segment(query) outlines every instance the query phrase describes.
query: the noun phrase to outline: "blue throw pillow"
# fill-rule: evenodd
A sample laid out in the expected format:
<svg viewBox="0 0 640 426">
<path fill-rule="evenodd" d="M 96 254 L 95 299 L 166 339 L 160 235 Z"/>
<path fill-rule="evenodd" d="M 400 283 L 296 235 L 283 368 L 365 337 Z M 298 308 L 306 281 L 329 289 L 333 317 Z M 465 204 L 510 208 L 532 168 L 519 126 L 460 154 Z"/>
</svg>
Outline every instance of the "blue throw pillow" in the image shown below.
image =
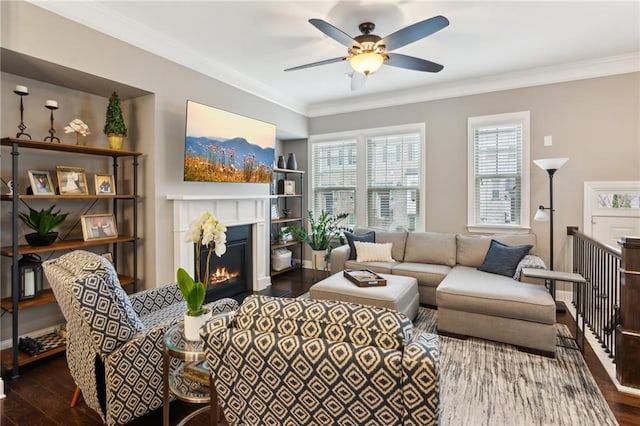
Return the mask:
<svg viewBox="0 0 640 426">
<path fill-rule="evenodd" d="M 514 275 L 518 264 L 529 252 L 533 246 L 531 245 L 509 246 L 494 240 L 492 240 L 488 251 L 482 264 L 477 270 L 507 276 L 512 278 Z"/>
<path fill-rule="evenodd" d="M 355 260 L 357 257 L 356 249 L 354 243 L 354 241 L 364 242 L 375 243 L 375 234 L 374 230 L 364 234 L 353 234 L 348 232 L 344 232 L 344 234 L 350 247 L 350 253 L 349 260 Z"/>
</svg>

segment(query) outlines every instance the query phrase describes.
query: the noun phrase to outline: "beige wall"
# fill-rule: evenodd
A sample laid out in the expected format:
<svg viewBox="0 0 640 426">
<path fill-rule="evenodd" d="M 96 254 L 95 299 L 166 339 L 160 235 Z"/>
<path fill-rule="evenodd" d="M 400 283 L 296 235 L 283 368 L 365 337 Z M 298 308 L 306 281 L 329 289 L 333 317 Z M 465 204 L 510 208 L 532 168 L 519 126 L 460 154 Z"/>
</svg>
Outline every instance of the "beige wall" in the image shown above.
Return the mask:
<svg viewBox="0 0 640 426">
<path fill-rule="evenodd" d="M 424 122 L 426 126 L 426 189 L 427 205 L 425 219 L 425 230 L 466 233 L 467 213 L 467 117 L 529 110 L 531 114 L 530 133 L 531 159 L 555 157 L 570 157 L 569 162 L 556 173 L 554 180 L 554 231 L 555 265 L 562 268 L 566 245 L 566 227 L 573 225 L 582 226 L 583 214 L 583 182 L 588 181 L 610 181 L 640 180 L 640 109 L 639 105 L 640 85 L 640 72 L 621 75 L 496 92 L 351 113 L 311 118 L 309 125 L 311 135 L 412 123 Z M 531 226 L 544 256 L 548 260 L 549 224 L 532 221 L 538 204 L 548 205 L 548 176 L 533 164 L 530 169 L 531 179 Z M 543 147 L 543 138 L 547 135 L 553 136 L 553 147 Z"/>
</svg>

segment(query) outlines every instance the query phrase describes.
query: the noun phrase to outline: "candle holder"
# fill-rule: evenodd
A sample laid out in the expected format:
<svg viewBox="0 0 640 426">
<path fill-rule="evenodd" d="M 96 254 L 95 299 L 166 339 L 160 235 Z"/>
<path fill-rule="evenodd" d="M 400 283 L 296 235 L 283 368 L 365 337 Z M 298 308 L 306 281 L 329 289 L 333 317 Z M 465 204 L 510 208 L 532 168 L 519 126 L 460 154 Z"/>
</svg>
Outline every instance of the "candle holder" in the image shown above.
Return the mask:
<svg viewBox="0 0 640 426">
<path fill-rule="evenodd" d="M 29 138 L 30 139 L 32 139 L 30 135 L 24 132 L 24 131 L 28 127 L 24 124 L 23 117 L 24 108 L 23 105 L 23 96 L 27 96 L 29 93 L 24 91 L 18 90 L 14 90 L 14 93 L 20 96 L 20 117 L 21 121 L 18 127 L 20 131 L 20 132 L 16 134 L 16 138 L 20 138 L 21 136 L 25 136 Z"/>
<path fill-rule="evenodd" d="M 44 138 L 44 141 L 50 141 L 52 142 L 56 141 L 60 144 L 60 140 L 58 137 L 54 136 L 56 132 L 54 128 L 54 118 L 53 111 L 58 109 L 59 108 L 57 106 L 47 105 L 44 106 L 51 111 L 50 116 L 51 127 L 49 131 L 50 136 Z"/>
</svg>

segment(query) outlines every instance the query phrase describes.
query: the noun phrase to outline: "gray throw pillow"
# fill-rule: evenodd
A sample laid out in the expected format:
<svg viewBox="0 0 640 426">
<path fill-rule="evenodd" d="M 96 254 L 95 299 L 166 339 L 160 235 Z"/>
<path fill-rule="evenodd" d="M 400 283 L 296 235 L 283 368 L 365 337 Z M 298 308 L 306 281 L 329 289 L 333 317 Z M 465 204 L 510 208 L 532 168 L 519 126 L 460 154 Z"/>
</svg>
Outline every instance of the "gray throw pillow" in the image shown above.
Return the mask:
<svg viewBox="0 0 640 426">
<path fill-rule="evenodd" d="M 478 269 L 478 270 L 510 277 L 513 277 L 519 263 L 525 255 L 527 255 L 533 246 L 531 245 L 509 246 L 501 243 L 495 240 L 491 240 L 491 243 L 482 265 Z"/>
<path fill-rule="evenodd" d="M 364 242 L 375 243 L 375 231 L 371 231 L 364 234 L 353 234 L 348 232 L 344 232 L 344 234 L 350 247 L 350 253 L 349 260 L 355 260 L 357 256 L 356 249 L 354 243 L 355 241 Z"/>
</svg>

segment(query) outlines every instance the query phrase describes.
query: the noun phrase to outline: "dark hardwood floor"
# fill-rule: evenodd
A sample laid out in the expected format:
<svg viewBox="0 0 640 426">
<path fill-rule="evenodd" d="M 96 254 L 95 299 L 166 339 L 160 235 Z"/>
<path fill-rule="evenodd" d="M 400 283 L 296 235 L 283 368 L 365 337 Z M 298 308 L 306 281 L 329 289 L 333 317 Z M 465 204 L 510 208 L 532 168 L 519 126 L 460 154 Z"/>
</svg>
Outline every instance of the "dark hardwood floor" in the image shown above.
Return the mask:
<svg viewBox="0 0 640 426">
<path fill-rule="evenodd" d="M 100 417 L 86 406 L 81 398 L 76 407 L 70 409 L 69 404 L 75 385 L 69 374 L 64 353 L 21 368 L 21 377 L 13 381 L 11 378 L 4 379 L 6 398 L 0 401 L 0 426 L 22 425 L 101 425 Z M 587 343 L 584 356 L 587 364 L 618 421 L 622 425 L 640 425 L 640 397 L 634 397 L 618 392 L 591 348 Z M 289 272 L 272 278 L 272 287 L 260 293 L 280 297 L 296 297 L 306 292 L 313 283 L 323 278 L 325 274 L 319 273 L 315 276 L 311 270 Z M 185 415 L 202 406 L 175 401 L 171 403 L 171 425 L 176 425 Z M 162 409 L 153 412 L 131 423 L 131 425 L 162 425 Z M 208 413 L 193 418 L 188 425 L 207 425 L 209 421 Z M 573 330 L 573 321 L 569 313 L 558 313 L 558 321 L 567 325 Z"/>
</svg>

